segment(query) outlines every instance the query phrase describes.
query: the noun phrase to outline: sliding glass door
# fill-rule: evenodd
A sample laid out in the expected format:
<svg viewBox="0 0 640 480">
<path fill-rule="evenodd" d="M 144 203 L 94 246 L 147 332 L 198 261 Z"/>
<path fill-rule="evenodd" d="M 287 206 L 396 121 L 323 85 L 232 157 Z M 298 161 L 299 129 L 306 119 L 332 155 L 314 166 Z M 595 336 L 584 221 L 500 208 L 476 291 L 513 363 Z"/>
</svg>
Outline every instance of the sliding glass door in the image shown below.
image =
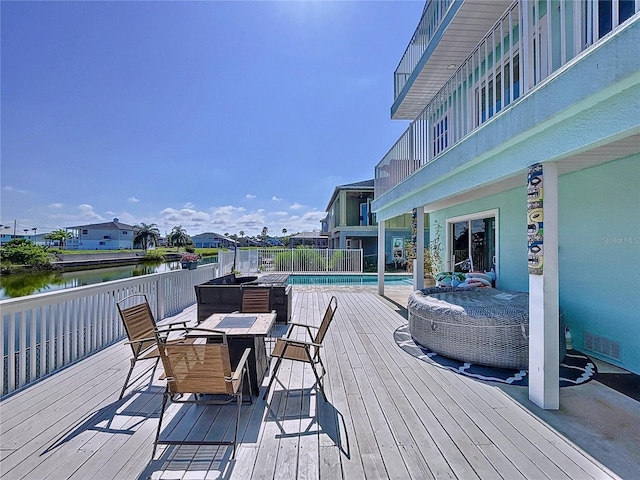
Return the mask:
<svg viewBox="0 0 640 480">
<path fill-rule="evenodd" d="M 497 212 L 491 211 L 469 216 L 452 218 L 447 220 L 447 270 L 463 272 L 476 271 L 488 271 L 496 267 L 496 254 L 497 250 L 496 239 L 496 224 Z"/>
</svg>

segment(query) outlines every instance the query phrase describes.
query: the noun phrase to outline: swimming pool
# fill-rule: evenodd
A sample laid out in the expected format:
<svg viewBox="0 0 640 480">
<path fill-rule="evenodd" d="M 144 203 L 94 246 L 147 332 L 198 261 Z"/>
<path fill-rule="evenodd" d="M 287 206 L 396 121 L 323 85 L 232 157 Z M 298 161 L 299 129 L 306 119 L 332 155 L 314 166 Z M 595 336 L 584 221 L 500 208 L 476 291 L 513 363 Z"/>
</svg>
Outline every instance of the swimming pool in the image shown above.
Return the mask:
<svg viewBox="0 0 640 480">
<path fill-rule="evenodd" d="M 353 285 L 368 286 L 377 285 L 378 281 L 377 274 L 330 274 L 328 275 L 290 275 L 287 283 L 291 285 L 327 285 L 338 286 Z M 385 285 L 413 285 L 413 280 L 411 275 L 385 275 L 384 280 Z"/>
</svg>

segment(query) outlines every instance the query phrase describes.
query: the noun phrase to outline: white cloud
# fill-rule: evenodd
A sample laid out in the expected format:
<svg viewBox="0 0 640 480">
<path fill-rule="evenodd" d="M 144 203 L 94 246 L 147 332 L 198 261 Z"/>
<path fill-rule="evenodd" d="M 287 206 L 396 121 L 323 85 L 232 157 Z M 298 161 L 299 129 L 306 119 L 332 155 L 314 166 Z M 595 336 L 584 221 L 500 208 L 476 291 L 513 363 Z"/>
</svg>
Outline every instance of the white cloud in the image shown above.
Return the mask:
<svg viewBox="0 0 640 480">
<path fill-rule="evenodd" d="M 276 211 L 278 212 L 274 212 L 273 215 L 279 216 L 283 217 L 288 215 L 288 212 L 284 211 Z"/>
<path fill-rule="evenodd" d="M 49 204 L 48 207 L 54 209 L 59 209 L 63 207 L 65 205 L 62 203 L 51 203 L 53 204 Z"/>
<path fill-rule="evenodd" d="M 82 204 L 77 206 L 77 212 L 65 213 L 61 213 L 50 215 L 48 216 L 57 222 L 64 222 L 66 226 L 73 226 L 72 223 L 76 225 L 83 223 L 99 223 L 107 221 L 103 216 L 94 211 L 92 206 L 88 204 Z"/>
<path fill-rule="evenodd" d="M 128 201 L 136 203 L 140 201 L 135 197 L 130 197 L 129 196 Z"/>
<path fill-rule="evenodd" d="M 245 197 L 247 199 L 255 199 L 256 197 L 256 195 L 250 194 L 246 194 Z"/>
<path fill-rule="evenodd" d="M 21 194 L 28 194 L 29 192 L 25 190 L 18 189 L 11 186 L 5 186 L 4 185 L 3 190 L 7 191 L 14 192 Z"/>
<path fill-rule="evenodd" d="M 183 207 L 185 209 L 195 209 L 195 205 L 191 202 L 187 202 Z"/>
<path fill-rule="evenodd" d="M 272 198 L 273 201 L 281 201 L 282 199 L 278 197 L 274 196 Z"/>
<path fill-rule="evenodd" d="M 305 206 L 298 203 L 293 203 L 289 208 L 293 210 L 298 210 L 304 207 Z"/>
</svg>

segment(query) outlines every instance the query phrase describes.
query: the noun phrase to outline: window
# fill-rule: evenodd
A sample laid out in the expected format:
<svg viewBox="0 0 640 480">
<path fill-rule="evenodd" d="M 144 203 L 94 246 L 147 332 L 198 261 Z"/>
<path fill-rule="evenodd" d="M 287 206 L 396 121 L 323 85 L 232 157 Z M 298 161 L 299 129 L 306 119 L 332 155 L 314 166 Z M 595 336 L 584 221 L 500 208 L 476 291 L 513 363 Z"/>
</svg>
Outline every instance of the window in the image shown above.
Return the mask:
<svg viewBox="0 0 640 480">
<path fill-rule="evenodd" d="M 446 114 L 440 120 L 436 122 L 433 128 L 433 156 L 437 155 L 443 151 L 448 147 L 448 119 Z"/>
<path fill-rule="evenodd" d="M 127 235 L 129 233 L 126 231 L 122 231 L 123 236 L 124 235 Z"/>
<path fill-rule="evenodd" d="M 83 229 L 82 232 L 83 236 L 84 235 L 88 234 L 88 230 L 87 229 Z"/>
<path fill-rule="evenodd" d="M 446 252 L 447 258 L 446 267 L 448 271 L 458 271 L 462 272 L 475 271 L 489 271 L 493 268 L 497 270 L 497 238 L 496 234 L 497 226 L 497 209 L 472 215 L 447 219 L 447 239 Z"/>
<path fill-rule="evenodd" d="M 618 8 L 619 12 L 619 24 L 629 19 L 635 12 L 635 0 L 619 0 Z"/>
<path fill-rule="evenodd" d="M 601 38 L 612 30 L 612 0 L 598 0 L 598 13 L 599 19 L 598 34 L 599 38 Z"/>
</svg>

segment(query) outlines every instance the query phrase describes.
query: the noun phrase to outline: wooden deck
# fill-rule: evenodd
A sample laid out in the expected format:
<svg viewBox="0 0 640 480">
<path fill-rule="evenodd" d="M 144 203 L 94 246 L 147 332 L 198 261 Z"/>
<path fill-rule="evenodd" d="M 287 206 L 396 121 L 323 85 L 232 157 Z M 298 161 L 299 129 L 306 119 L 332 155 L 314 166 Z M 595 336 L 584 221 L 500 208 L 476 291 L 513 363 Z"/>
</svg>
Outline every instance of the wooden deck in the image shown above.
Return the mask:
<svg viewBox="0 0 640 480">
<path fill-rule="evenodd" d="M 294 320 L 318 324 L 331 293 L 338 297 L 338 310 L 325 342 L 323 355 L 328 371 L 324 381 L 329 402 L 324 402 L 315 387 L 310 367 L 284 361 L 270 399 L 243 406 L 240 444 L 235 461 L 230 459 L 230 447 L 160 446 L 154 462 L 150 459 L 164 382 L 156 379 L 152 386 L 144 384 L 118 402 L 118 396 L 129 364 L 130 350 L 122 343 L 106 349 L 22 391 L 1 402 L 1 479 L 208 479 L 212 478 L 249 479 L 509 479 L 601 479 L 618 477 L 535 416 L 499 388 L 449 372 L 408 355 L 395 344 L 392 332 L 406 322 L 389 301 L 370 292 L 336 288 L 333 292 L 326 289 L 295 289 L 293 304 Z M 171 405 L 164 421 L 163 438 L 209 439 L 232 438 L 234 407 Z M 195 305 L 169 320 L 196 316 Z"/>
</svg>

